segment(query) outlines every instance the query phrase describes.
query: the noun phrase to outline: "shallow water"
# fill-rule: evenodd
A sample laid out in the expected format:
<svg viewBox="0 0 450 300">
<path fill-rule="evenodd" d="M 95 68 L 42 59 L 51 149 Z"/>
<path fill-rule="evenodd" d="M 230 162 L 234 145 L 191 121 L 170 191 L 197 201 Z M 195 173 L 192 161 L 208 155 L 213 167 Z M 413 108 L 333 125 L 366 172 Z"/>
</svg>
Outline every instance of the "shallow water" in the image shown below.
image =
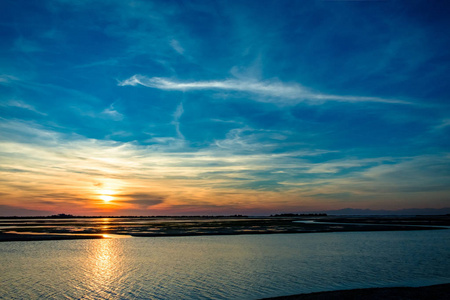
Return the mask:
<svg viewBox="0 0 450 300">
<path fill-rule="evenodd" d="M 318 291 L 383 286 L 417 286 L 450 282 L 450 230 L 428 231 L 366 232 L 221 236 L 178 237 L 19 242 L 0 242 L 0 299 L 34 299 L 38 298 L 55 299 L 256 299 L 266 297 Z"/>
</svg>

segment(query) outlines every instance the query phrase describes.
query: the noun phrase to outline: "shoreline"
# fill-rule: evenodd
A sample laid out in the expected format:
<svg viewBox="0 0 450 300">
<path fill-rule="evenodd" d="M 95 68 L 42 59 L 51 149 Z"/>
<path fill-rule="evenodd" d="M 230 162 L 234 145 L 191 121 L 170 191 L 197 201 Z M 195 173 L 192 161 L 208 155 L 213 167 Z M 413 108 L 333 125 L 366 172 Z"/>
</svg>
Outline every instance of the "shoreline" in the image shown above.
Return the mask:
<svg viewBox="0 0 450 300">
<path fill-rule="evenodd" d="M 47 234 L 20 234 L 0 233 L 0 242 L 14 242 L 18 241 L 22 242 L 31 241 L 37 241 L 60 240 L 68 240 L 89 239 L 104 239 L 103 235 L 83 235 L 69 234 L 65 235 Z"/>
<path fill-rule="evenodd" d="M 285 234 L 302 234 L 321 233 L 344 232 L 360 232 L 399 231 L 408 231 L 431 230 L 445 230 L 444 228 L 440 228 L 424 227 L 425 228 L 397 229 L 354 230 L 340 230 L 332 231 L 334 230 L 302 231 L 256 231 L 234 232 L 192 232 L 188 233 L 184 232 L 176 233 L 132 233 L 122 234 L 118 233 L 96 234 L 73 234 L 69 233 L 65 234 L 39 233 L 34 234 L 8 233 L 0 233 L 0 242 L 29 241 L 61 240 L 95 239 L 110 239 L 116 237 L 111 237 L 108 235 L 123 235 L 123 237 L 151 237 L 155 238 L 174 237 L 187 237 L 210 236 L 227 236 L 250 235 L 262 235 Z"/>
<path fill-rule="evenodd" d="M 267 298 L 259 299 L 262 300 L 325 300 L 330 299 L 355 300 L 359 299 L 370 300 L 386 299 L 411 300 L 427 300 L 431 299 L 436 300 L 447 300 L 450 294 L 450 283 L 445 284 L 417 287 L 389 287 L 342 290 L 318 292 L 293 295 Z"/>
</svg>

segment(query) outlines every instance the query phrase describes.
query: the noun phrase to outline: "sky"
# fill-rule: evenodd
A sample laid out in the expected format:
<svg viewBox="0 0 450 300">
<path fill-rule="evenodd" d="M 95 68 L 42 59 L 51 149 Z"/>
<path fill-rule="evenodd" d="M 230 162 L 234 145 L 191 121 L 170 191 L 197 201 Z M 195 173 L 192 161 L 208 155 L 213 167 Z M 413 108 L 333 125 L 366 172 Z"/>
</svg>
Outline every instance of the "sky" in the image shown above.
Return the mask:
<svg viewBox="0 0 450 300">
<path fill-rule="evenodd" d="M 349 1 L 319 0 L 247 1 L 41 0 L 1 0 L 0 5 L 0 215 L 45 215 L 59 213 L 82 215 L 206 215 L 294 213 L 348 208 L 375 209 L 441 208 L 450 206 L 450 1 Z"/>
</svg>

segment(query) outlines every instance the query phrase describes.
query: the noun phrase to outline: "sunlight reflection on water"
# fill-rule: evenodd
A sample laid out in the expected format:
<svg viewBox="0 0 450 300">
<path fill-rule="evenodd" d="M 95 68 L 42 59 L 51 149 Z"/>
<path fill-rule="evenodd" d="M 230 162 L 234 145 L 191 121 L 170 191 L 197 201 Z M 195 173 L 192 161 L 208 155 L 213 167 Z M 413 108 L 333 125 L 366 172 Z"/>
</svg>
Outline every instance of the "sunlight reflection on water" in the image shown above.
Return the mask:
<svg viewBox="0 0 450 300">
<path fill-rule="evenodd" d="M 83 295 L 83 299 L 118 299 L 122 298 L 121 293 L 124 287 L 122 283 L 128 276 L 123 261 L 123 248 L 118 239 L 110 239 L 97 240 L 99 243 L 85 243 L 83 251 L 86 255 L 84 258 L 78 257 L 81 272 L 79 280 L 72 282 L 73 288 L 78 291 L 78 295 Z"/>
<path fill-rule="evenodd" d="M 96 245 L 92 250 L 92 254 L 88 256 L 90 260 L 87 260 L 87 268 L 92 267 L 89 273 L 91 289 L 97 294 L 101 295 L 103 293 L 111 289 L 110 287 L 111 283 L 114 279 L 113 277 L 119 277 L 123 274 L 117 267 L 120 263 L 116 254 L 116 250 L 113 246 L 113 240 L 104 240 L 100 243 L 96 243 Z"/>
</svg>

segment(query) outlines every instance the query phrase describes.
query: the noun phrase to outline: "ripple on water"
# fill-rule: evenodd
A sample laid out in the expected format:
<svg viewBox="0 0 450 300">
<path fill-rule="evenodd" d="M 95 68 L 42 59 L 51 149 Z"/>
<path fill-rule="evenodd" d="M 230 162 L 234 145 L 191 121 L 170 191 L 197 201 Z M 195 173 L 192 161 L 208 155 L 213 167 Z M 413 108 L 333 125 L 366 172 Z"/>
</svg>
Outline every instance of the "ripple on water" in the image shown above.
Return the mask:
<svg viewBox="0 0 450 300">
<path fill-rule="evenodd" d="M 305 292 L 366 287 L 406 285 L 423 285 L 450 282 L 450 247 L 448 230 L 432 231 L 298 234 L 185 237 L 147 238 L 26 242 L 9 242 L 0 244 L 0 264 L 1 298 L 8 299 L 64 298 L 75 299 L 252 299 Z"/>
</svg>

